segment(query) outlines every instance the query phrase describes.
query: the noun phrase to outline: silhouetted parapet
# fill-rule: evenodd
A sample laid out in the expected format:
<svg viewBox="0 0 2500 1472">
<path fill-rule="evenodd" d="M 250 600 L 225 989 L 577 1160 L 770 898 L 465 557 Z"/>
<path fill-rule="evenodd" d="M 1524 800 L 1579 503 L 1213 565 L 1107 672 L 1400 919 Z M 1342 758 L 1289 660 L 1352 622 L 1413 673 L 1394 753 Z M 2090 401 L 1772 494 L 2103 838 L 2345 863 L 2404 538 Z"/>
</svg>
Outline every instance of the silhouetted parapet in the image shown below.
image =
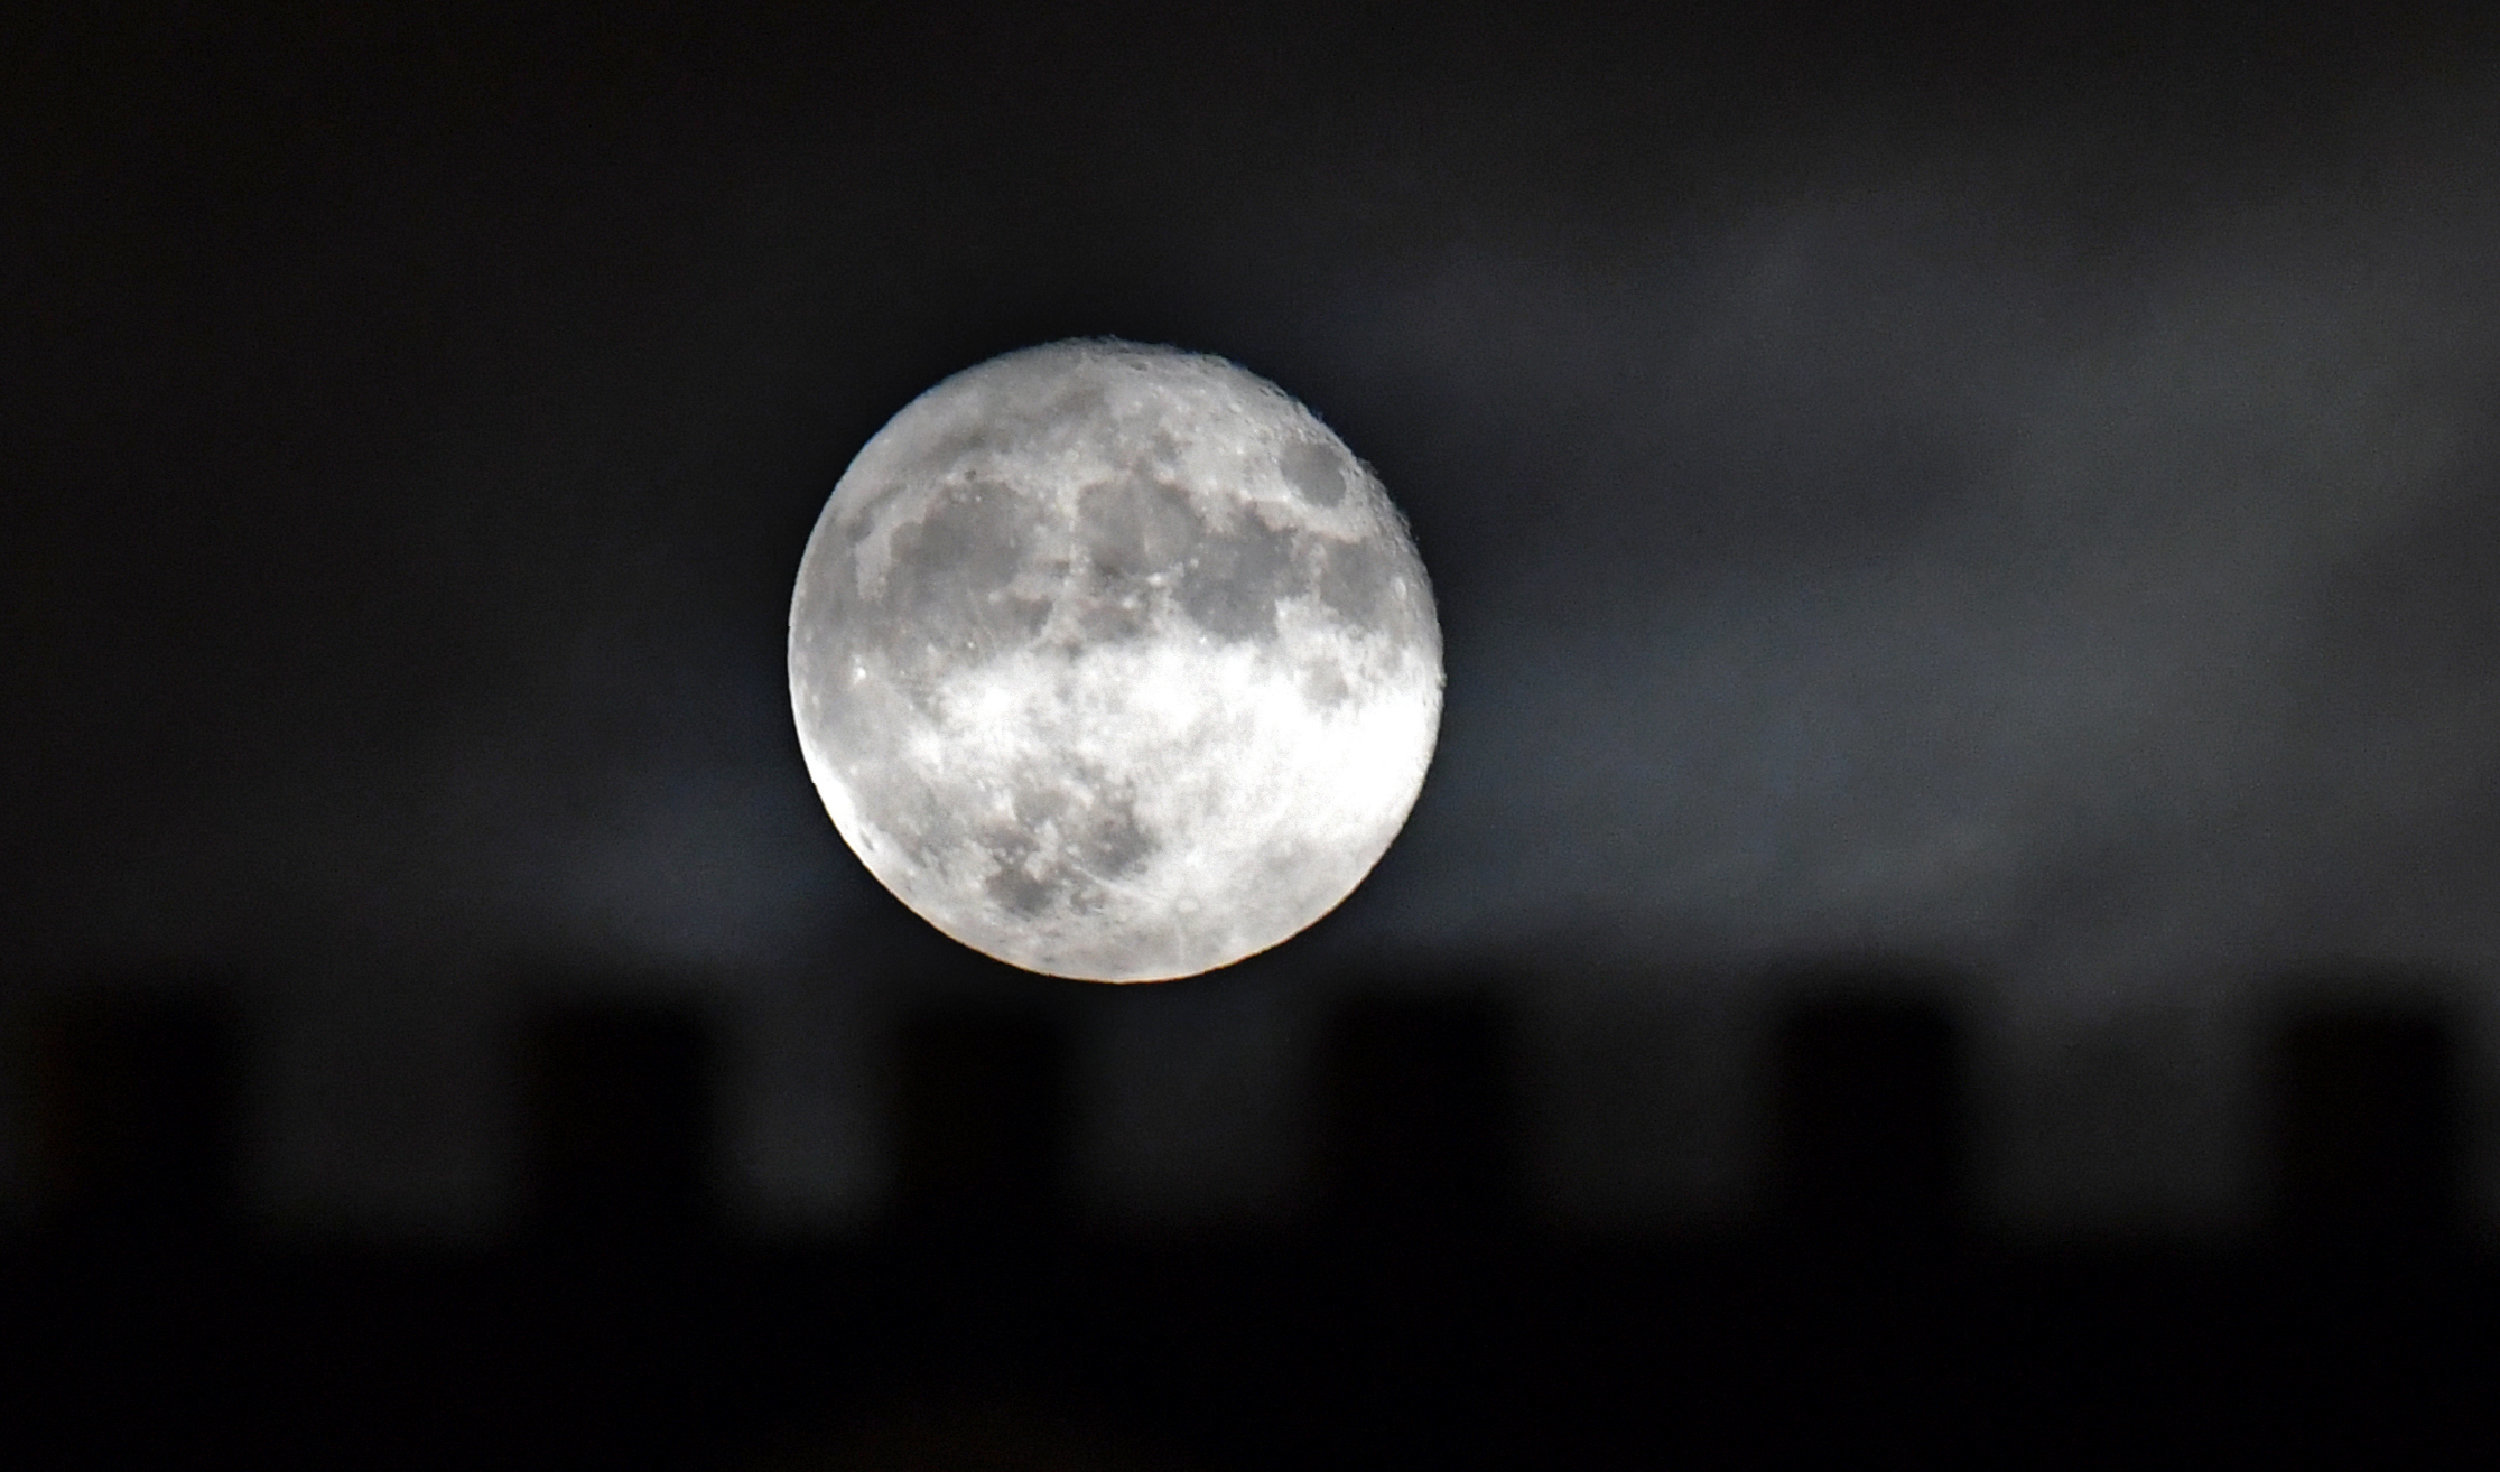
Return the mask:
<svg viewBox="0 0 2500 1472">
<path fill-rule="evenodd" d="M 1951 1017 L 1936 1002 L 1902 992 L 1892 975 L 1827 976 L 1783 1013 L 1774 1032 L 1772 1199 L 1786 1229 L 1837 1247 L 1887 1248 L 1939 1244 L 1956 1229 L 1965 1207 L 1967 1139 L 1961 1038 Z"/>
<path fill-rule="evenodd" d="M 526 1195 L 533 1228 L 563 1241 L 637 1245 L 679 1244 L 717 1225 L 715 1041 L 705 1020 L 693 1007 L 652 1002 L 571 1002 L 543 1008 L 528 1020 L 523 1039 Z"/>
<path fill-rule="evenodd" d="M 922 1013 L 903 1020 L 894 1059 L 895 1219 L 909 1229 L 1003 1236 L 1027 1235 L 1052 1230 L 1066 1207 L 1069 1049 L 1065 1028 L 1045 1014 L 968 1007 Z"/>
<path fill-rule="evenodd" d="M 1319 1062 L 1321 1200 L 1331 1224 L 1341 1230 L 1403 1234 L 1480 1231 L 1503 1223 L 1515 1214 L 1520 1182 L 1509 1020 L 1493 1004 L 1475 996 L 1372 997 L 1346 1005 L 1330 1022 Z"/>
<path fill-rule="evenodd" d="M 66 1245 L 153 1245 L 213 1237 L 231 1225 L 237 1193 L 238 1029 L 229 1000 L 205 989 L 185 987 L 76 992 L 49 999 L 33 1008 L 21 1035 L 27 1048 L 29 1164 L 39 1217 L 48 1233 Z"/>
<path fill-rule="evenodd" d="M 2273 1206 L 2277 1228 L 2291 1241 L 2314 1246 L 2418 1245 L 2447 1239 L 2457 1228 L 2462 1183 L 2457 1042 L 2449 1020 L 2431 1008 L 2388 1004 L 2306 1009 L 2283 1018 L 2274 1034 L 2269 1073 L 2273 1156 Z"/>
</svg>

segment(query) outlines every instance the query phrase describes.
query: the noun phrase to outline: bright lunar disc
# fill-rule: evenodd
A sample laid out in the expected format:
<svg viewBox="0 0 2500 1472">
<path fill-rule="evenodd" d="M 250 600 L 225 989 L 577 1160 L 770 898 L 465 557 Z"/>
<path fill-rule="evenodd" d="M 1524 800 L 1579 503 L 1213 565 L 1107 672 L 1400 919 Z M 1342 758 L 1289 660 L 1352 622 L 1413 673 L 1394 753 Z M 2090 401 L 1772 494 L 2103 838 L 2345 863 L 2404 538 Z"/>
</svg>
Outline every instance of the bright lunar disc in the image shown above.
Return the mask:
<svg viewBox="0 0 2500 1472">
<path fill-rule="evenodd" d="M 1032 971 L 1102 982 L 1152 981 L 1200 973 L 1273 946 L 1315 922 L 1353 891 L 1393 840 L 1417 797 L 1437 736 L 1443 682 L 1440 635 L 1424 570 L 1402 520 L 1375 477 L 1311 412 L 1255 375 L 1219 358 L 1111 341 L 1073 341 L 1012 352 L 949 378 L 905 407 L 866 445 L 838 483 L 806 546 L 791 609 L 789 656 L 794 712 L 805 761 L 838 831 L 869 870 L 909 908 L 967 946 Z"/>
</svg>

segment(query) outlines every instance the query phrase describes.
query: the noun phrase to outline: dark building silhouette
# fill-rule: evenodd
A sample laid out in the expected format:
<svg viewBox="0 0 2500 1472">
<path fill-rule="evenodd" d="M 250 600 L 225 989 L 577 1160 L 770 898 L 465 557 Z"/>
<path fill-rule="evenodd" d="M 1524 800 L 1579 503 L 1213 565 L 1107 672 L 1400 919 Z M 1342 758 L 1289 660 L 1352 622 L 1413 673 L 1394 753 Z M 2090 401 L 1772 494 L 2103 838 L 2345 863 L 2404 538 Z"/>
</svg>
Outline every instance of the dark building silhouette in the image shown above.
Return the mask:
<svg viewBox="0 0 2500 1472">
<path fill-rule="evenodd" d="M 1954 1230 L 1964 1207 L 1966 1152 L 1961 1044 L 1954 1022 L 1940 1006 L 1888 987 L 1890 977 L 1839 978 L 1789 1008 L 1774 1029 L 1773 1201 L 1786 1230 L 1833 1246 L 1891 1247 L 1939 1243 Z"/>
<path fill-rule="evenodd" d="M 1514 1212 L 1519 1185 L 1517 1123 L 1507 1018 L 1480 997 L 1367 998 L 1348 1005 L 1331 1020 L 1320 1059 L 1320 1184 L 1325 1213 L 1338 1229 L 1414 1232 L 1478 1230 L 1498 1224 Z"/>
<path fill-rule="evenodd" d="M 618 1244 L 669 1242 L 700 1234 L 717 1223 L 714 1038 L 703 1017 L 692 1007 L 657 1004 L 576 1002 L 545 1007 L 529 1020 L 522 1043 L 528 1202 L 536 1229 L 566 1241 L 594 1240 Z"/>
<path fill-rule="evenodd" d="M 2282 1018 L 2274 1037 L 2269 1072 L 2275 1224 L 2289 1240 L 2315 1245 L 2421 1242 L 2444 1237 L 2456 1228 L 2461 1180 L 2457 1044 L 2448 1020 L 2429 1008 L 2366 1006 L 2307 1010 Z"/>
<path fill-rule="evenodd" d="M 239 1042 L 233 1013 L 223 998 L 201 989 L 148 989 L 80 993 L 54 998 L 34 1008 L 26 1020 L 30 1163 L 43 1225 L 61 1241 L 106 1244 L 133 1238 L 164 1242 L 214 1234 L 230 1223 L 235 1204 Z"/>
<path fill-rule="evenodd" d="M 1065 1207 L 1068 1144 L 1069 1048 L 1064 1028 L 1047 1016 L 1011 1011 L 960 1010 L 925 1013 L 905 1019 L 898 1033 L 893 1075 L 896 1215 L 913 1228 L 1013 1235 L 1048 1229 Z"/>
</svg>

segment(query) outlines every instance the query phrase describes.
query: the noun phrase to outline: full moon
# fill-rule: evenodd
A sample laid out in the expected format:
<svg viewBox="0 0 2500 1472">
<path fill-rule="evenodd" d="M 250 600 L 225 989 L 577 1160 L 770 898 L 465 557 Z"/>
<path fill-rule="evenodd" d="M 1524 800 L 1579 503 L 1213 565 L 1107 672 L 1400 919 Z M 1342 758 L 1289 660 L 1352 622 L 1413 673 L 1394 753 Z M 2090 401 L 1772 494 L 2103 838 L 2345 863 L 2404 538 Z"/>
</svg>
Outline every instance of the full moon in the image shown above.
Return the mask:
<svg viewBox="0 0 2500 1472">
<path fill-rule="evenodd" d="M 948 378 L 906 406 L 869 441 L 836 485 L 801 558 L 788 631 L 791 692 L 802 755 L 837 830 L 869 871 L 905 905 L 958 942 L 1030 971 L 1091 981 L 1144 982 L 1198 974 L 1277 945 L 1331 911 L 1362 882 L 1405 823 L 1437 742 L 1443 684 L 1441 637 L 1425 572 L 1405 524 L 1372 471 L 1303 405 L 1231 361 L 1172 349 L 1088 339 L 1011 352 Z"/>
</svg>

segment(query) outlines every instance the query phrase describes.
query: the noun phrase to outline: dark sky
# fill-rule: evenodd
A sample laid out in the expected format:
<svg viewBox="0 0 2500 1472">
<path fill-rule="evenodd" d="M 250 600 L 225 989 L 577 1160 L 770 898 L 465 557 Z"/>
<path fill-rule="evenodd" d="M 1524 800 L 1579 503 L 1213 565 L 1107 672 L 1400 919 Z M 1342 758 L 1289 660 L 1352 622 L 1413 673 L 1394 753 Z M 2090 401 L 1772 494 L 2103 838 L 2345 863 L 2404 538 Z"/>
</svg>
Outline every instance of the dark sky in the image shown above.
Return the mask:
<svg viewBox="0 0 2500 1472">
<path fill-rule="evenodd" d="M 1451 673 L 1442 750 L 1412 823 L 1366 889 L 1302 944 L 1440 956 L 1535 951 L 1723 964 L 1871 946 L 1966 965 L 2020 1003 L 2059 1013 L 2229 986 L 2300 958 L 2347 954 L 2500 977 L 2500 79 L 2481 38 L 2364 10 L 1919 11 L 1730 5 L 1642 20 L 1524 6 L 1357 17 L 1351 7 L 836 8 L 766 11 L 169 5 L 14 15 L 0 49 L 5 491 L 7 960 L 43 971 L 206 961 L 269 974 L 362 956 L 550 954 L 713 975 L 799 964 L 906 924 L 833 834 L 798 762 L 781 666 L 788 594 L 805 534 L 851 454 L 921 388 L 996 351 L 1074 334 L 1115 334 L 1230 355 L 1307 401 L 1384 475 L 1437 581 Z"/>
</svg>

